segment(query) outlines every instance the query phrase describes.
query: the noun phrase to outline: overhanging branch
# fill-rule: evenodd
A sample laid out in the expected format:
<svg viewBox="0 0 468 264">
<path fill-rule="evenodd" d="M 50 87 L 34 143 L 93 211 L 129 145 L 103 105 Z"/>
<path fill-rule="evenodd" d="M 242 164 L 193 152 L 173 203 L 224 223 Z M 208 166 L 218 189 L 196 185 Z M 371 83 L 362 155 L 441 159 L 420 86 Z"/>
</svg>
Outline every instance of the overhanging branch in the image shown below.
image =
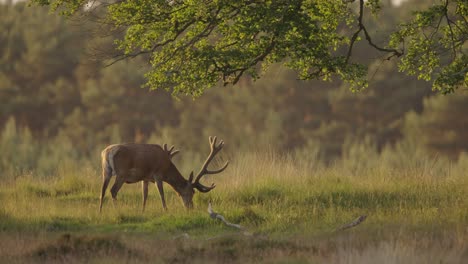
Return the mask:
<svg viewBox="0 0 468 264">
<path fill-rule="evenodd" d="M 359 8 L 358 27 L 357 31 L 353 34 L 347 54 L 346 58 L 346 62 L 347 64 L 352 54 L 352 52 L 354 44 L 362 30 L 362 32 L 364 32 L 365 37 L 369 45 L 378 50 L 382 52 L 388 52 L 392 54 L 388 59 L 389 59 L 395 56 L 399 57 L 403 55 L 403 52 L 399 51 L 395 49 L 390 49 L 381 47 L 374 43 L 364 24 L 363 25 L 364 5 L 364 0 L 359 0 Z"/>
</svg>

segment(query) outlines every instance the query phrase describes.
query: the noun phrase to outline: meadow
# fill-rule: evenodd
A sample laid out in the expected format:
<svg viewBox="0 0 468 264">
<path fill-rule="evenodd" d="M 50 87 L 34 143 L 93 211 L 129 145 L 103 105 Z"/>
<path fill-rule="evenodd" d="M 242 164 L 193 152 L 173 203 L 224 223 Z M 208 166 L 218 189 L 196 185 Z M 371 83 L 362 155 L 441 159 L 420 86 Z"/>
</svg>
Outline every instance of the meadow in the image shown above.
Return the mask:
<svg viewBox="0 0 468 264">
<path fill-rule="evenodd" d="M 463 154 L 457 162 L 402 149 L 374 153 L 361 145 L 356 145 L 341 160 L 326 165 L 318 160 L 314 152 L 299 152 L 281 155 L 271 151 L 243 153 L 230 156 L 231 164 L 224 173 L 204 178 L 205 183 L 215 182 L 218 186 L 208 194 L 197 193 L 194 198 L 195 209 L 187 211 L 173 190 L 164 185 L 169 210 L 164 211 L 155 186 L 151 186 L 146 211 L 142 212 L 141 184 L 124 185 L 119 194 L 117 203 L 113 205 L 108 192 L 102 214 L 98 212 L 101 179 L 100 168 L 92 163 L 75 163 L 70 160 L 59 162 L 56 170 L 47 176 L 35 174 L 34 170 L 4 179 L 0 185 L 0 262 L 17 263 L 31 262 L 82 263 L 129 263 L 140 262 L 163 263 L 369 263 L 466 263 L 468 259 L 468 180 L 466 173 L 468 158 Z M 206 208 L 210 200 L 215 210 L 231 222 L 241 224 L 247 231 L 240 231 L 210 218 Z M 174 160 L 185 176 L 192 169 L 197 170 L 202 162 L 182 162 L 187 156 L 182 154 Z M 368 218 L 358 226 L 338 232 L 337 228 L 364 214 Z"/>
<path fill-rule="evenodd" d="M 124 32 L 113 32 L 107 26 L 58 16 L 45 7 L 34 7 L 22 1 L 6 1 L 0 6 L 0 54 L 0 138 L 0 263 L 425 263 L 468 263 L 468 154 L 468 122 L 463 113 L 468 103 L 467 89 L 460 89 L 452 96 L 440 96 L 418 77 L 405 77 L 399 72 L 396 60 L 382 60 L 383 53 L 368 46 L 370 41 L 355 42 L 353 57 L 341 73 L 351 77 L 364 73 L 364 67 L 351 71 L 357 62 L 368 64 L 369 88 L 354 94 L 340 82 L 322 82 L 298 80 L 297 73 L 275 63 L 265 75 L 255 82 L 247 75 L 237 85 L 210 88 L 198 99 L 192 100 L 215 76 L 204 78 L 205 74 L 192 74 L 194 70 L 212 69 L 203 66 L 212 60 L 180 59 L 181 67 L 195 66 L 185 74 L 161 74 L 164 78 L 196 78 L 202 85 L 186 82 L 195 89 L 188 98 L 179 93 L 176 100 L 170 93 L 178 90 L 171 85 L 168 91 L 139 89 L 147 80 L 143 76 L 150 65 L 146 54 L 105 68 L 119 43 L 113 40 Z M 173 160 L 186 178 L 192 170 L 198 171 L 208 151 L 207 138 L 210 134 L 226 141 L 226 146 L 212 165 L 216 167 L 230 159 L 230 165 L 223 173 L 202 179 L 205 184 L 216 183 L 217 187 L 208 194 L 195 194 L 193 210 L 186 210 L 173 190 L 165 184 L 168 211 L 163 210 L 156 186 L 151 186 L 146 210 L 142 212 L 141 184 L 124 185 L 114 205 L 108 192 L 102 213 L 98 213 L 101 184 L 100 152 L 107 144 L 125 142 L 176 144 L 182 151 Z M 363 20 L 375 43 L 385 45 L 393 27 L 412 18 L 411 10 L 430 10 L 422 17 L 424 26 L 433 18 L 441 34 L 433 34 L 435 41 L 443 32 L 458 35 L 465 31 L 443 25 L 456 16 L 426 17 L 430 12 L 454 11 L 466 1 L 428 1 L 418 0 L 391 7 L 390 1 L 380 1 L 386 11 L 372 18 L 370 11 Z M 311 49 L 293 53 L 307 46 L 296 42 L 304 31 L 301 26 L 281 36 L 262 62 L 293 62 L 319 50 L 329 54 L 327 36 Z M 350 23 L 350 33 L 343 39 L 344 29 L 339 22 L 339 38 L 330 36 L 337 53 L 317 57 L 326 64 L 346 47 L 358 24 Z M 363 1 L 304 1 L 304 11 L 316 6 L 325 6 L 318 14 L 336 15 L 329 9 L 336 4 L 342 6 Z M 465 59 L 466 42 L 454 56 L 450 44 L 446 53 L 437 51 L 444 63 Z M 215 211 L 245 229 L 239 230 L 210 217 L 207 208 L 210 200 Z M 273 23 L 262 23 L 269 28 L 279 23 L 278 32 L 286 30 L 291 24 L 272 16 Z M 345 230 L 338 229 L 361 216 L 366 216 L 365 222 Z M 343 63 L 343 57 L 336 57 L 338 64 L 323 68 L 326 76 Z M 442 81 L 462 81 L 465 71 Z M 139 37 L 138 30 L 130 40 L 153 36 L 152 29 Z M 456 61 L 447 74 L 464 68 Z M 378 10 L 374 0 L 364 7 Z M 85 1 L 63 0 L 75 6 Z M 326 26 L 316 32 L 333 33 Z M 267 1 L 276 4 L 286 5 L 288 1 Z M 297 62 L 299 68 L 308 67 L 309 63 Z M 426 66 L 434 66 L 438 61 L 429 61 Z M 177 27 L 179 19 L 167 26 Z M 46 5 L 50 1 L 32 0 Z M 411 57 L 411 46 L 405 54 Z M 214 5 L 227 1 L 212 1 Z M 210 51 L 196 54 L 216 54 Z M 276 14 L 280 9 L 267 13 Z"/>
</svg>

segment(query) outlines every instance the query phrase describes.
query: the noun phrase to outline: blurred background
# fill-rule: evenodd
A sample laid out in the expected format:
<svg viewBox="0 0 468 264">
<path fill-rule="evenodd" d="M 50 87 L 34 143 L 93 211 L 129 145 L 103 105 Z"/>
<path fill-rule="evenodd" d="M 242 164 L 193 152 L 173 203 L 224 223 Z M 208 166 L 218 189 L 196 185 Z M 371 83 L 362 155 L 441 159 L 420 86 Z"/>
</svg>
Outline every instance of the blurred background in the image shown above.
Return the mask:
<svg viewBox="0 0 468 264">
<path fill-rule="evenodd" d="M 236 155 L 247 152 L 264 152 L 305 157 L 328 166 L 339 160 L 348 159 L 356 163 L 385 155 L 394 160 L 412 158 L 417 159 L 418 155 L 455 162 L 465 157 L 464 151 L 468 150 L 468 119 L 464 117 L 464 108 L 468 106 L 468 91 L 460 88 L 456 94 L 444 96 L 433 92 L 429 83 L 399 73 L 395 61 L 383 61 L 384 56 L 362 42 L 352 54 L 360 61 L 369 64 L 370 88 L 355 94 L 339 82 L 299 81 L 294 73 L 280 66 L 274 66 L 256 83 L 245 77 L 234 87 L 214 87 L 197 99 L 182 96 L 174 98 L 165 90 L 150 91 L 142 87 L 148 58 L 142 56 L 107 67 L 100 56 L 113 49 L 113 36 L 98 36 L 99 24 L 68 21 L 44 8 L 29 7 L 23 2 L 1 1 L 0 9 L 0 178 L 13 178 L 33 172 L 42 177 L 56 174 L 61 168 L 84 167 L 99 170 L 99 152 L 107 145 L 121 142 L 162 143 L 174 144 L 183 153 L 177 158 L 188 164 L 201 160 L 208 154 L 208 136 L 215 135 L 226 141 L 223 158 L 235 159 Z M 410 14 L 410 10 L 416 10 L 431 4 L 424 0 L 409 0 L 397 5 L 389 1 L 382 1 L 386 9 L 378 18 L 368 18 L 369 28 L 378 44 L 384 43 L 392 27 Z"/>
</svg>

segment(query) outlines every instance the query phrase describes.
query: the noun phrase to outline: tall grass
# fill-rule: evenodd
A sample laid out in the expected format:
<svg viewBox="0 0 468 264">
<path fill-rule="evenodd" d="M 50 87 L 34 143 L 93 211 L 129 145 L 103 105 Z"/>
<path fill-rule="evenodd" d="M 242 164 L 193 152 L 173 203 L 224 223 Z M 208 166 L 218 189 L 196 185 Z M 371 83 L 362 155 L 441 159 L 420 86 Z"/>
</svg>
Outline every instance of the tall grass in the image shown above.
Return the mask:
<svg viewBox="0 0 468 264">
<path fill-rule="evenodd" d="M 119 230 L 122 226 L 132 230 L 152 230 L 175 231 L 182 227 L 197 232 L 215 224 L 206 219 L 205 209 L 210 199 L 216 208 L 233 220 L 262 232 L 325 232 L 359 215 L 368 214 L 368 227 L 395 224 L 415 227 L 448 226 L 454 227 L 468 224 L 468 203 L 465 195 L 468 191 L 468 155 L 461 155 L 458 161 L 452 161 L 426 152 L 411 141 L 402 142 L 393 147 L 380 151 L 368 141 L 348 143 L 342 158 L 330 164 L 321 161 L 313 148 L 308 147 L 293 153 L 279 153 L 275 151 L 259 151 L 241 152 L 222 159 L 230 159 L 231 163 L 226 171 L 218 175 L 207 176 L 203 181 L 217 183 L 217 188 L 207 194 L 196 194 L 195 199 L 196 210 L 187 213 L 176 194 L 166 184 L 166 192 L 169 208 L 168 212 L 162 211 L 160 200 L 155 187 L 151 188 L 147 212 L 141 213 L 141 188 L 139 184 L 125 185 L 119 194 L 119 201 L 115 206 L 108 198 L 104 206 L 104 213 L 100 216 L 97 211 L 101 180 L 98 151 L 91 157 L 76 152 L 72 142 L 64 135 L 45 143 L 34 140 L 27 129 L 18 129 L 11 119 L 2 133 L 0 140 L 0 150 L 3 154 L 0 158 L 0 199 L 2 206 L 0 210 L 1 228 L 38 230 L 42 228 L 60 230 L 89 228 L 108 230 Z M 203 160 L 203 154 L 184 152 L 173 159 L 186 177 L 192 169 L 197 171 Z M 222 160 L 217 159 L 212 166 L 222 165 Z M 176 225 L 177 221 L 186 221 L 190 224 Z"/>
<path fill-rule="evenodd" d="M 215 182 L 218 186 L 208 194 L 197 193 L 194 200 L 197 209 L 188 212 L 183 208 L 179 197 L 166 185 L 166 194 L 170 211 L 164 212 L 155 187 L 151 188 L 148 207 L 145 213 L 141 212 L 141 188 L 139 184 L 124 185 L 119 194 L 118 203 L 114 205 L 108 195 L 101 215 L 97 213 L 101 179 L 99 167 L 90 162 L 74 163 L 62 158 L 50 175 L 44 177 L 32 170 L 27 173 L 15 176 L 14 180 L 0 182 L 0 198 L 2 205 L 0 216 L 3 220 L 0 225 L 0 229 L 57 230 L 79 230 L 83 229 L 152 231 L 171 232 L 190 230 L 196 233 L 206 229 L 218 231 L 224 228 L 209 220 L 205 212 L 208 201 L 212 200 L 215 208 L 229 218 L 257 231 L 271 233 L 298 232 L 328 232 L 360 215 L 368 215 L 366 226 L 373 228 L 396 225 L 418 228 L 450 227 L 455 228 L 468 225 L 468 202 L 466 198 L 468 191 L 468 179 L 465 173 L 467 159 L 463 155 L 458 162 L 421 156 L 415 165 L 415 158 L 400 156 L 409 154 L 387 150 L 381 153 L 373 153 L 360 146 L 354 146 L 345 157 L 328 167 L 317 160 L 310 160 L 298 154 L 279 154 L 272 152 L 262 152 L 240 153 L 231 157 L 231 164 L 223 174 L 208 176 L 203 180 L 208 183 Z M 181 167 L 197 167 L 191 162 Z"/>
<path fill-rule="evenodd" d="M 428 153 L 409 140 L 380 151 L 369 142 L 349 142 L 342 159 L 329 163 L 322 161 L 314 148 L 305 148 L 292 153 L 259 150 L 222 156 L 211 165 L 219 167 L 227 158 L 231 162 L 227 170 L 220 174 L 208 176 L 202 180 L 207 183 L 215 182 L 218 187 L 206 194 L 197 193 L 194 199 L 195 209 L 190 211 L 184 209 L 178 196 L 167 184 L 165 190 L 169 211 L 164 211 L 155 187 L 151 187 L 146 212 L 142 212 L 141 186 L 137 184 L 124 185 L 119 194 L 117 203 L 113 204 L 107 195 L 102 214 L 98 213 L 99 196 L 101 181 L 97 147 L 96 156 L 90 157 L 76 152 L 67 137 L 60 136 L 48 143 L 36 141 L 27 130 L 18 129 L 11 120 L 0 137 L 0 170 L 0 236 L 20 236 L 9 240 L 17 244 L 44 243 L 28 237 L 36 233 L 57 234 L 68 232 L 83 234 L 131 234 L 135 235 L 148 234 L 164 239 L 186 233 L 192 237 L 209 238 L 237 232 L 209 218 L 205 208 L 211 199 L 215 210 L 232 222 L 239 223 L 254 233 L 272 236 L 274 240 L 256 241 L 233 240 L 224 245 L 216 255 L 208 254 L 209 249 L 217 246 L 208 243 L 198 244 L 174 245 L 162 262 L 184 258 L 197 260 L 202 263 L 222 261 L 226 258 L 242 259 L 238 252 L 243 251 L 255 261 L 260 256 L 292 256 L 292 261 L 302 261 L 312 254 L 320 262 L 326 261 L 358 263 L 375 259 L 386 260 L 390 263 L 408 259 L 423 263 L 433 258 L 456 262 L 464 257 L 462 248 L 468 246 L 468 200 L 465 195 L 468 191 L 468 156 L 464 154 L 456 161 Z M 186 176 L 201 165 L 204 157 L 199 153 L 183 153 L 174 158 L 174 162 Z M 361 215 L 368 215 L 367 220 L 349 233 L 349 237 L 341 238 L 335 229 Z M 67 250 L 72 253 L 77 244 L 86 248 L 102 242 L 102 238 L 76 238 Z M 148 249 L 145 254 L 153 256 L 149 246 L 159 247 L 169 240 L 148 241 L 140 237 L 136 243 L 138 248 Z M 9 254 L 12 244 L 4 243 L 0 250 L 0 259 Z M 51 249 L 56 254 L 58 244 L 38 249 L 35 253 Z M 428 243 L 423 251 L 418 251 L 419 240 Z M 109 246 L 122 246 L 119 240 Z M 440 246 L 440 241 L 448 241 L 448 245 Z M 306 242 L 300 241 L 303 236 L 309 237 Z M 104 252 L 115 252 L 112 247 Z M 332 255 L 319 253 L 333 251 Z M 77 264 L 83 260 L 77 257 Z"/>
</svg>

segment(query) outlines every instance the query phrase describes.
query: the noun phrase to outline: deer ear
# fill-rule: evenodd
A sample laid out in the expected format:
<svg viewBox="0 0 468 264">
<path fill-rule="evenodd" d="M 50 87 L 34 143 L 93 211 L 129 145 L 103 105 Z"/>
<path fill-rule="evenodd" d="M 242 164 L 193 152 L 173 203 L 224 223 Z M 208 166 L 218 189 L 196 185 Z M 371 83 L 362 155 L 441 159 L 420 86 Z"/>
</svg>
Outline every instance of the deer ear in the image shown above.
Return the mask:
<svg viewBox="0 0 468 264">
<path fill-rule="evenodd" d="M 193 182 L 193 176 L 194 178 L 193 172 L 193 170 L 190 174 L 188 181 L 191 183 Z"/>
</svg>

